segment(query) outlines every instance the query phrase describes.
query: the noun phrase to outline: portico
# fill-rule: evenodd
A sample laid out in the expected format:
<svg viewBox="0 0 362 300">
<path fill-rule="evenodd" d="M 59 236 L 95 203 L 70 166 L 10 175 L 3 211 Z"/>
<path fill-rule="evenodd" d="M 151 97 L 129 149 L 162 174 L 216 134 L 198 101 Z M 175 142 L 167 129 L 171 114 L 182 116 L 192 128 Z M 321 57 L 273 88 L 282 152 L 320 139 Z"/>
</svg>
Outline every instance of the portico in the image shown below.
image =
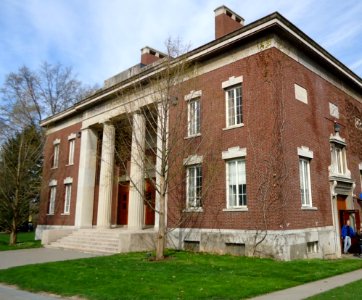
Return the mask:
<svg viewBox="0 0 362 300">
<path fill-rule="evenodd" d="M 150 146 L 146 141 L 146 128 L 148 121 L 144 114 L 141 110 L 135 110 L 131 116 L 127 116 L 131 132 L 129 145 L 120 145 L 116 143 L 118 134 L 122 134 L 116 129 L 123 126 L 117 118 L 113 118 L 82 129 L 81 135 L 80 162 L 79 169 L 77 198 L 75 220 L 75 227 L 79 229 L 84 228 L 106 229 L 121 226 L 128 230 L 141 230 L 150 226 L 150 218 L 154 226 L 155 212 L 154 205 L 145 202 L 146 196 L 146 181 L 150 175 L 145 171 L 149 166 L 149 162 L 146 158 L 146 148 Z M 119 160 L 120 147 L 129 147 L 129 155 L 126 162 L 122 161 L 125 168 L 122 173 L 119 166 L 115 161 Z M 150 181 L 147 181 L 147 197 L 155 198 L 154 188 L 151 193 L 149 192 Z M 158 181 L 155 177 L 153 182 Z"/>
</svg>

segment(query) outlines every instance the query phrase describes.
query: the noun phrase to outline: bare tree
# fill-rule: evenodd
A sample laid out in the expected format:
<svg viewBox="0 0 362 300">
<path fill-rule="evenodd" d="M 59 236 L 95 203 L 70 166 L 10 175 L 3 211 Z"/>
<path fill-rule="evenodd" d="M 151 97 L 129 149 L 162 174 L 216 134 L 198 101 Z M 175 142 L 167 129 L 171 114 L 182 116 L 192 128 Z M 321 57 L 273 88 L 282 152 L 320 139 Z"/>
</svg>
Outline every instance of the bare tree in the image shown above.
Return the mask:
<svg viewBox="0 0 362 300">
<path fill-rule="evenodd" d="M 54 65 L 44 62 L 37 71 L 33 71 L 25 66 L 21 67 L 16 73 L 10 73 L 6 78 L 3 86 L 0 90 L 0 93 L 4 104 L 0 106 L 0 111 L 3 117 L 4 123 L 10 128 L 22 128 L 31 124 L 38 125 L 44 118 L 62 111 L 79 101 L 86 96 L 95 91 L 96 87 L 84 87 L 81 82 L 77 80 L 70 67 L 65 67 L 60 64 Z"/>
<path fill-rule="evenodd" d="M 188 48 L 183 46 L 179 40 L 174 41 L 170 39 L 166 43 L 166 56 L 156 64 L 157 70 L 155 75 L 140 81 L 130 89 L 121 93 L 118 98 L 124 105 L 126 111 L 122 119 L 118 121 L 116 129 L 118 141 L 116 143 L 116 163 L 120 168 L 121 174 L 129 174 L 129 167 L 139 169 L 140 176 L 136 179 L 129 176 L 130 185 L 131 189 L 136 190 L 146 205 L 155 211 L 158 216 L 156 246 L 156 260 L 163 259 L 168 232 L 167 221 L 174 217 L 173 223 L 180 225 L 185 224 L 190 216 L 181 212 L 188 208 L 192 209 L 201 206 L 212 180 L 211 171 L 209 175 L 208 184 L 200 184 L 194 192 L 193 203 L 186 203 L 185 194 L 186 178 L 184 160 L 198 154 L 202 148 L 210 151 L 212 140 L 206 138 L 207 127 L 203 128 L 203 134 L 194 138 L 185 139 L 192 118 L 188 114 L 187 104 L 183 97 L 197 88 L 197 65 L 189 62 L 186 53 Z M 155 204 L 144 191 L 144 178 L 154 188 L 156 196 Z M 167 212 L 167 202 L 171 194 L 173 203 L 178 208 L 180 212 L 176 217 Z M 134 117 L 135 112 L 141 114 L 142 118 Z M 189 113 L 200 113 L 200 105 L 195 111 Z M 208 155 L 207 150 L 203 152 L 204 156 Z"/>
<path fill-rule="evenodd" d="M 91 88 L 83 86 L 76 78 L 71 69 L 58 64 L 54 66 L 44 62 L 38 71 L 33 71 L 24 65 L 17 72 L 8 74 L 0 91 L 1 98 L 0 111 L 0 151 L 1 155 L 0 198 L 0 211 L 2 226 L 11 232 L 10 244 L 14 244 L 16 240 L 16 231 L 18 226 L 24 222 L 25 214 L 29 217 L 29 201 L 37 199 L 40 190 L 42 146 L 44 141 L 43 131 L 39 127 L 39 123 L 46 117 L 60 112 L 94 91 L 95 87 Z"/>
</svg>

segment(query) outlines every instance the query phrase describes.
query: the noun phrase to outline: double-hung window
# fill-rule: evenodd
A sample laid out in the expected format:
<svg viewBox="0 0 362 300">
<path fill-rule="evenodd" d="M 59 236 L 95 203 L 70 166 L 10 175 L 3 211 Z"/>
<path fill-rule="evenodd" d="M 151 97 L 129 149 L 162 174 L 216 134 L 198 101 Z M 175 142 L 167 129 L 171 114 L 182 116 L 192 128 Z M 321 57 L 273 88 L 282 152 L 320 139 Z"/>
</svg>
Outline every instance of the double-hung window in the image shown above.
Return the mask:
<svg viewBox="0 0 362 300">
<path fill-rule="evenodd" d="M 187 101 L 187 136 L 190 137 L 196 136 L 200 135 L 201 125 L 201 107 L 200 107 L 202 92 L 201 90 L 196 91 L 192 90 L 189 94 L 185 95 L 184 99 Z"/>
<path fill-rule="evenodd" d="M 202 195 L 202 172 L 201 165 L 195 165 L 191 166 L 187 166 L 187 208 L 200 208 L 202 207 L 201 203 Z"/>
<path fill-rule="evenodd" d="M 71 139 L 70 141 L 69 139 L 69 146 L 68 161 L 68 165 L 73 165 L 74 163 L 74 155 L 75 143 L 75 139 Z"/>
<path fill-rule="evenodd" d="M 299 174 L 300 188 L 301 200 L 302 208 L 313 208 L 312 205 L 311 179 L 310 165 L 311 161 L 313 158 L 313 152 L 309 148 L 305 146 L 297 147 L 297 151 L 299 159 Z"/>
<path fill-rule="evenodd" d="M 188 136 L 193 136 L 199 134 L 200 134 L 200 100 L 200 98 L 193 99 L 188 102 Z"/>
<path fill-rule="evenodd" d="M 71 183 L 69 184 L 65 184 L 65 193 L 64 210 L 64 214 L 68 214 L 70 213 L 70 209 L 71 197 L 72 184 Z"/>
<path fill-rule="evenodd" d="M 53 155 L 52 168 L 58 168 L 59 162 L 60 143 L 60 140 L 58 139 L 53 142 Z"/>
<path fill-rule="evenodd" d="M 53 215 L 55 211 L 56 191 L 57 193 L 57 181 L 55 180 L 51 180 L 49 186 L 50 187 L 49 196 L 48 214 L 51 215 Z"/>
<path fill-rule="evenodd" d="M 228 127 L 242 124 L 243 122 L 242 107 L 242 89 L 241 84 L 230 88 L 226 90 L 227 115 L 227 125 Z"/>
<path fill-rule="evenodd" d="M 310 169 L 310 160 L 307 158 L 300 157 L 299 160 L 299 167 L 300 187 L 301 197 L 302 207 L 311 207 L 312 205 L 311 192 Z"/>
<path fill-rule="evenodd" d="M 247 206 L 247 200 L 246 181 L 245 158 L 239 158 L 227 161 L 227 188 L 228 208 L 241 208 Z"/>
</svg>

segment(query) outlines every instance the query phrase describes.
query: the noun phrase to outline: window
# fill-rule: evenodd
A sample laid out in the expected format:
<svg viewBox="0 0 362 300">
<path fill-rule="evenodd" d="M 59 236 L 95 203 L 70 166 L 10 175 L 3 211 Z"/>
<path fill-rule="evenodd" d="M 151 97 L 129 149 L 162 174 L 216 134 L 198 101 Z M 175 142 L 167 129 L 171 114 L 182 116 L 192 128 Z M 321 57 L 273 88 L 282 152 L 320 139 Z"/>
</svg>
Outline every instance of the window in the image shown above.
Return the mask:
<svg viewBox="0 0 362 300">
<path fill-rule="evenodd" d="M 246 180 L 245 159 L 236 159 L 234 160 L 227 161 L 227 190 L 228 208 L 237 208 L 246 207 L 247 203 Z"/>
<path fill-rule="evenodd" d="M 50 188 L 50 192 L 49 205 L 48 214 L 53 215 L 55 210 L 55 206 L 56 192 L 56 186 L 51 186 Z"/>
<path fill-rule="evenodd" d="M 196 135 L 200 133 L 200 99 L 193 99 L 188 102 L 188 136 L 191 136 Z"/>
<path fill-rule="evenodd" d="M 343 147 L 339 145 L 334 145 L 333 148 L 333 153 L 332 151 L 333 158 L 335 165 L 335 171 L 339 174 L 345 174 L 346 172 L 346 166 Z"/>
<path fill-rule="evenodd" d="M 311 191 L 310 172 L 310 161 L 308 158 L 300 157 L 299 160 L 299 167 L 300 181 L 300 185 L 301 197 L 302 207 L 312 207 Z"/>
<path fill-rule="evenodd" d="M 56 168 L 57 168 L 59 164 L 59 144 L 54 144 L 53 155 L 53 166 L 51 167 Z"/>
<path fill-rule="evenodd" d="M 202 174 L 201 165 L 193 165 L 195 166 L 191 166 L 187 167 L 187 208 L 201 208 L 202 186 Z"/>
<path fill-rule="evenodd" d="M 70 141 L 69 139 L 69 148 L 68 161 L 68 165 L 73 165 L 74 163 L 74 155 L 75 143 L 75 139 L 71 139 Z"/>
<path fill-rule="evenodd" d="M 69 214 L 70 212 L 71 193 L 72 184 L 65 184 L 65 193 L 64 210 L 64 214 Z"/>
<path fill-rule="evenodd" d="M 242 104 L 241 85 L 238 85 L 225 91 L 226 95 L 227 117 L 227 125 L 228 127 L 237 125 L 242 124 L 243 120 L 242 111 Z"/>
</svg>

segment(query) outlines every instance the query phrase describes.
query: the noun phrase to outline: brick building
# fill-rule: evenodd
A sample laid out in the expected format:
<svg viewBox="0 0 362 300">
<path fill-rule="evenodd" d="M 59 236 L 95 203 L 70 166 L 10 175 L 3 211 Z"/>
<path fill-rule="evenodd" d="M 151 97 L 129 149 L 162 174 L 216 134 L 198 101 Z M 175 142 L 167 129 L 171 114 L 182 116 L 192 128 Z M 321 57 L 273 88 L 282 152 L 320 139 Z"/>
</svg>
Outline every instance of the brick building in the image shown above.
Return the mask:
<svg viewBox="0 0 362 300">
<path fill-rule="evenodd" d="M 244 26 L 244 19 L 225 6 L 215 9 L 215 40 L 172 60 L 167 55 L 149 47 L 141 49 L 141 63 L 105 81 L 103 88 L 67 110 L 45 120 L 42 124 L 47 130 L 42 194 L 37 237 L 54 246 L 99 250 L 116 252 L 145 250 L 151 248 L 158 218 L 157 170 L 160 166 L 158 153 L 160 116 L 154 114 L 155 98 L 162 97 L 157 90 L 155 78 L 165 70 L 165 61 L 173 61 L 174 65 L 187 64 L 192 70 L 173 89 L 168 124 L 169 147 L 175 149 L 169 152 L 167 207 L 168 247 L 209 252 L 270 256 L 285 260 L 310 257 L 337 257 L 341 255 L 340 227 L 349 218 L 356 230 L 360 228 L 362 166 L 362 80 L 344 65 L 277 12 Z"/>
</svg>

